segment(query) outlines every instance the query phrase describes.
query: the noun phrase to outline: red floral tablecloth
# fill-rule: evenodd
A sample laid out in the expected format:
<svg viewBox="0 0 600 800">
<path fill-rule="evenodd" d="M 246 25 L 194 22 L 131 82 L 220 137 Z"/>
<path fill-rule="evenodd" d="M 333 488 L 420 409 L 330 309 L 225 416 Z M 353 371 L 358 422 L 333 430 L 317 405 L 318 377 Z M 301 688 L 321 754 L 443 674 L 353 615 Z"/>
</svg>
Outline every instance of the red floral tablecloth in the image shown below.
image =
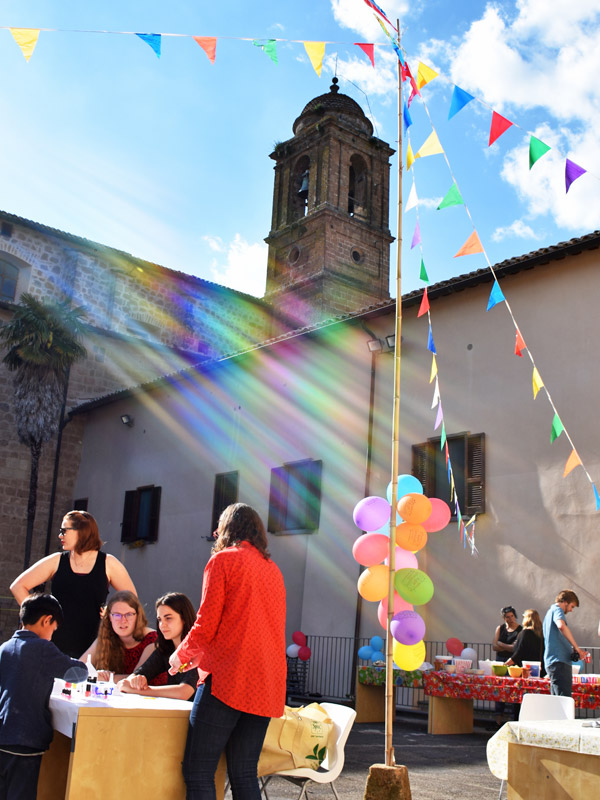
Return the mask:
<svg viewBox="0 0 600 800">
<path fill-rule="evenodd" d="M 384 686 L 386 681 L 386 671 L 384 667 L 360 666 L 358 669 L 358 680 L 360 684 L 375 686 Z M 423 688 L 423 677 L 424 673 L 419 670 L 409 671 L 394 669 L 393 673 L 395 685 L 400 686 L 414 688 Z"/>
<path fill-rule="evenodd" d="M 518 678 L 462 674 L 461 675 L 433 671 L 423 673 L 424 695 L 462 699 L 472 699 L 513 703 L 520 703 L 524 693 L 550 693 L 550 680 L 535 678 Z M 600 685 L 584 684 L 573 684 L 572 695 L 577 708 L 595 709 L 600 707 Z"/>
</svg>

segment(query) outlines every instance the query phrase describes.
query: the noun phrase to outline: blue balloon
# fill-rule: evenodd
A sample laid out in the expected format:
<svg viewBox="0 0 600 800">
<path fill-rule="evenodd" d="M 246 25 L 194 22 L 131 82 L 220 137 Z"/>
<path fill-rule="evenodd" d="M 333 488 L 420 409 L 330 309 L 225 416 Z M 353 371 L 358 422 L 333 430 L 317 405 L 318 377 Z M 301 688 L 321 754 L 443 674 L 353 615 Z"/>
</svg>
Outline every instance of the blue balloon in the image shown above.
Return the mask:
<svg viewBox="0 0 600 800">
<path fill-rule="evenodd" d="M 408 474 L 398 475 L 397 494 L 397 500 L 410 493 L 414 493 L 423 494 L 424 492 L 422 484 L 415 476 Z M 388 502 L 392 503 L 391 493 L 392 495 L 392 485 L 391 481 L 387 488 L 386 494 Z"/>
<path fill-rule="evenodd" d="M 381 651 L 383 648 L 383 640 L 381 636 L 375 635 L 370 640 L 370 645 L 373 651 Z"/>
<path fill-rule="evenodd" d="M 358 651 L 358 657 L 363 660 L 371 660 L 373 652 L 372 647 L 368 646 L 362 646 Z"/>
<path fill-rule="evenodd" d="M 375 651 L 372 655 L 372 661 L 374 662 L 381 661 L 385 661 L 385 656 L 383 652 L 379 651 Z"/>
</svg>

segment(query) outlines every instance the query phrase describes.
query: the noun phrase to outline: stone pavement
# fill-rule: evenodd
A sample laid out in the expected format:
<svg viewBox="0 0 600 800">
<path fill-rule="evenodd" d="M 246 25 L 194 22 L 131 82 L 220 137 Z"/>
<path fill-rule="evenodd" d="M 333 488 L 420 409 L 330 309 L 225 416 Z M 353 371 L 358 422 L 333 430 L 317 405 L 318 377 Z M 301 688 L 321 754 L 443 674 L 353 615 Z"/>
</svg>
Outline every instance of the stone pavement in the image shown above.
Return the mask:
<svg viewBox="0 0 600 800">
<path fill-rule="evenodd" d="M 394 725 L 393 740 L 396 762 L 407 767 L 410 783 L 412 800 L 496 800 L 501 783 L 490 773 L 486 759 L 486 743 L 496 730 L 487 730 L 479 720 L 472 735 L 427 735 L 427 718 L 422 715 L 406 714 L 398 716 Z M 340 800 L 362 800 L 370 765 L 385 762 L 384 724 L 363 723 L 354 725 L 346 746 L 346 759 L 344 769 L 336 784 Z M 298 795 L 299 789 L 279 777 L 271 782 L 268 789 L 269 800 L 290 800 Z M 335 800 L 329 785 L 312 784 L 309 792 L 315 800 Z"/>
</svg>

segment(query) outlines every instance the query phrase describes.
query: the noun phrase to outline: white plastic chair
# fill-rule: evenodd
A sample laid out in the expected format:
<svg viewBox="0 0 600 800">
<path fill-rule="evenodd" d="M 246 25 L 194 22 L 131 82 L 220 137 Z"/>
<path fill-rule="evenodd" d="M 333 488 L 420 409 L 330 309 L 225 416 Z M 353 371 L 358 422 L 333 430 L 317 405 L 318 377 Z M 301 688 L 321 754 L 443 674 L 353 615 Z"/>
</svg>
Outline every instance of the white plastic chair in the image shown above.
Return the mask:
<svg viewBox="0 0 600 800">
<path fill-rule="evenodd" d="M 575 719 L 575 705 L 572 697 L 544 694 L 531 693 L 523 695 L 519 717 L 519 722 L 534 721 Z M 501 800 L 504 783 L 502 779 L 498 799 Z"/>
<path fill-rule="evenodd" d="M 297 800 L 304 800 L 310 781 L 322 784 L 329 783 L 335 796 L 336 800 L 339 798 L 334 782 L 340 774 L 344 765 L 345 756 L 344 749 L 348 737 L 356 716 L 356 711 L 351 708 L 337 704 L 324 702 L 320 704 L 327 713 L 334 724 L 336 735 L 335 745 L 329 749 L 321 767 L 317 770 L 306 768 L 299 768 L 277 772 L 262 778 L 262 790 L 266 799 L 269 800 L 266 788 L 269 782 L 276 777 L 282 777 L 302 788 Z"/>
</svg>

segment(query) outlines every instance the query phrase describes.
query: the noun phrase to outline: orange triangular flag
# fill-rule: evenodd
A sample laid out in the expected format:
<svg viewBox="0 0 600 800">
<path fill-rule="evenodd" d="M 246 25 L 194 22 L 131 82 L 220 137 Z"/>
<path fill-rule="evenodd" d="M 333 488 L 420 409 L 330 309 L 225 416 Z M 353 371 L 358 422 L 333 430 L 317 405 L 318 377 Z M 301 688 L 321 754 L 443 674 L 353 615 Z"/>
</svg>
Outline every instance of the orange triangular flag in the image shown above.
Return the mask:
<svg viewBox="0 0 600 800">
<path fill-rule="evenodd" d="M 581 465 L 581 461 L 575 449 L 573 449 L 566 463 L 563 475 L 563 478 L 567 476 L 575 467 Z"/>
<path fill-rule="evenodd" d="M 522 351 L 527 347 L 522 336 L 519 329 L 517 327 L 516 332 L 515 355 L 522 357 Z"/>
<path fill-rule="evenodd" d="M 430 309 L 430 305 L 428 299 L 427 287 L 425 287 L 423 295 L 418 314 L 417 316 L 420 317 L 426 313 Z"/>
<path fill-rule="evenodd" d="M 26 60 L 29 61 L 37 43 L 40 32 L 40 29 L 16 28 L 9 28 L 10 31 L 14 39 L 19 46 Z"/>
<path fill-rule="evenodd" d="M 216 56 L 216 47 L 217 39 L 213 37 L 208 37 L 194 36 L 193 38 L 197 43 L 205 52 L 211 63 L 214 64 Z"/>
<path fill-rule="evenodd" d="M 321 75 L 322 64 L 325 51 L 325 42 L 320 42 L 304 41 L 303 43 L 312 65 L 319 78 Z"/>
<path fill-rule="evenodd" d="M 473 232 L 455 255 L 454 257 L 456 257 L 483 252 L 483 247 L 476 231 Z"/>
<path fill-rule="evenodd" d="M 493 113 L 490 131 L 489 142 L 490 147 L 513 123 L 496 112 L 494 111 Z"/>
</svg>

